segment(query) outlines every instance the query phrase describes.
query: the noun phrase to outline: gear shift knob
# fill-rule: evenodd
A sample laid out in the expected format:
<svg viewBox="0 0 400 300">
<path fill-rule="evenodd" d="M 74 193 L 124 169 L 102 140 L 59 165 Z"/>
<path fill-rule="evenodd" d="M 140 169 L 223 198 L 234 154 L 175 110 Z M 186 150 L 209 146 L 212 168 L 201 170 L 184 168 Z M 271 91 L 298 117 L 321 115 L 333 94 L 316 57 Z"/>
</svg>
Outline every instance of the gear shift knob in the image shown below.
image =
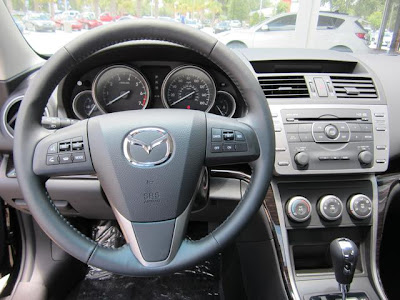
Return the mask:
<svg viewBox="0 0 400 300">
<path fill-rule="evenodd" d="M 358 258 L 359 254 L 359 251 L 355 243 L 349 239 L 345 238 L 338 238 L 331 242 L 330 247 L 330 252 L 336 279 L 339 284 L 350 285 L 353 279 Z"/>
</svg>

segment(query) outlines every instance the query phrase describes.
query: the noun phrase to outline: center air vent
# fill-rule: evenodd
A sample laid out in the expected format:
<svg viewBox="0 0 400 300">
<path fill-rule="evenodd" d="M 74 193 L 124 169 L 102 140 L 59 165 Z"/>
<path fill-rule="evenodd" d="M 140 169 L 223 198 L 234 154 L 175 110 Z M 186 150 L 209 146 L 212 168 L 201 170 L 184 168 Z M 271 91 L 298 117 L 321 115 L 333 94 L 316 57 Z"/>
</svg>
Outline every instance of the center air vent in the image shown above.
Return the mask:
<svg viewBox="0 0 400 300">
<path fill-rule="evenodd" d="M 368 77 L 355 77 L 335 76 L 331 76 L 331 79 L 337 98 L 378 98 L 377 92 L 372 79 Z"/>
<path fill-rule="evenodd" d="M 14 98 L 6 104 L 6 107 L 4 111 L 3 121 L 4 123 L 4 127 L 7 133 L 12 137 L 14 136 L 14 131 L 17 119 L 18 112 L 23 98 L 23 96 L 19 96 L 15 98 Z M 49 112 L 46 106 L 43 116 L 49 116 Z"/>
<path fill-rule="evenodd" d="M 281 76 L 277 77 L 258 77 L 258 80 L 266 98 L 305 98 L 309 96 L 308 88 L 307 87 L 306 82 L 303 76 Z"/>
</svg>

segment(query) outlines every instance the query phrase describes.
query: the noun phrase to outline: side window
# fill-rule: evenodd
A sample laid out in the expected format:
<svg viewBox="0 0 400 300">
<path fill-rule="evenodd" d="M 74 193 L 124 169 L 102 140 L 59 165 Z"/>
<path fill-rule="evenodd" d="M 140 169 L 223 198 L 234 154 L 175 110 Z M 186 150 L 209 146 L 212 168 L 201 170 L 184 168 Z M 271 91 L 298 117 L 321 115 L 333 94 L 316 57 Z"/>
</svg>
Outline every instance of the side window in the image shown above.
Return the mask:
<svg viewBox="0 0 400 300">
<path fill-rule="evenodd" d="M 333 29 L 337 29 L 344 21 L 344 20 L 339 18 L 326 16 L 322 16 L 320 15 L 318 19 L 317 28 L 319 30 Z"/>
<path fill-rule="evenodd" d="M 282 31 L 295 30 L 296 22 L 297 15 L 287 15 L 289 16 L 284 16 L 268 23 L 268 26 L 269 30 L 274 31 Z"/>
</svg>

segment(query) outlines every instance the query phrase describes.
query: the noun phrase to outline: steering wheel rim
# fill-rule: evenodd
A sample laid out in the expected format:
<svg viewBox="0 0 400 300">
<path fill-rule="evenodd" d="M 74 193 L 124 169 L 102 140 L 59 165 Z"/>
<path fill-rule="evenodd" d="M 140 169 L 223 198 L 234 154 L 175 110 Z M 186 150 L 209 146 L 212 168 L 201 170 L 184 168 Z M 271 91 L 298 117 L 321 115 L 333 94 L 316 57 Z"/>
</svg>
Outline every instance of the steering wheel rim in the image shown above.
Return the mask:
<svg viewBox="0 0 400 300">
<path fill-rule="evenodd" d="M 230 50 L 211 36 L 183 25 L 159 21 L 136 21 L 110 25 L 92 30 L 66 45 L 53 55 L 41 69 L 33 82 L 29 87 L 19 110 L 19 116 L 15 129 L 14 152 L 15 165 L 21 190 L 33 216 L 47 235 L 65 251 L 85 263 L 122 275 L 141 276 L 161 275 L 186 268 L 217 252 L 231 241 L 248 222 L 260 207 L 267 191 L 272 174 L 275 149 L 272 119 L 262 91 L 254 75 L 245 64 Z M 44 186 L 47 176 L 36 175 L 33 166 L 38 144 L 49 135 L 48 130 L 43 129 L 40 123 L 42 113 L 52 92 L 62 79 L 77 65 L 91 55 L 107 47 L 120 43 L 143 39 L 171 42 L 188 48 L 199 53 L 214 63 L 228 75 L 237 87 L 248 105 L 248 115 L 234 122 L 246 124 L 254 130 L 260 149 L 259 157 L 251 163 L 253 170 L 251 182 L 245 196 L 230 216 L 218 228 L 202 239 L 197 241 L 183 240 L 175 255 L 167 264 L 145 266 L 132 253 L 131 249 L 127 244 L 117 249 L 105 248 L 82 234 L 63 217 L 52 202 Z"/>
</svg>

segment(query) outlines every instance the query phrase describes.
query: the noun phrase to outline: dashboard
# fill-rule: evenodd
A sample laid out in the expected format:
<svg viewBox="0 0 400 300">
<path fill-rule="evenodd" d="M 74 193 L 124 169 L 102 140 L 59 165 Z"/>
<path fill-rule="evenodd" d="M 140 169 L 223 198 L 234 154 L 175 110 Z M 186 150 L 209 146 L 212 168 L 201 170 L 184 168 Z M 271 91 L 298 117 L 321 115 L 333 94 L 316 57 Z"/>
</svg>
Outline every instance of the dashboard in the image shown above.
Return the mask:
<svg viewBox="0 0 400 300">
<path fill-rule="evenodd" d="M 130 110 L 137 110 L 158 108 L 199 110 L 227 117 L 240 117 L 246 113 L 246 104 L 229 78 L 220 70 L 194 53 L 189 53 L 183 48 L 177 48 L 177 53 L 173 54 L 168 51 L 169 48 L 148 48 L 144 56 L 142 47 L 128 47 L 121 48 L 117 57 L 113 55 L 113 51 L 101 54 L 91 59 L 72 72 L 65 78 L 60 86 L 60 96 L 67 118 L 84 119 L 101 114 Z M 146 58 L 152 54 L 152 58 L 157 57 L 156 61 Z M 137 57 L 133 62 L 132 57 Z M 125 60 L 125 56 L 130 58 Z"/>
<path fill-rule="evenodd" d="M 271 213 L 280 245 L 282 260 L 287 262 L 287 288 L 300 296 L 295 299 L 310 299 L 309 295 L 317 290 L 315 280 L 321 280 L 321 294 L 329 287 L 334 292 L 337 287 L 332 275 L 325 271 L 331 267 L 325 259 L 330 241 L 344 232 L 355 239 L 358 244 L 363 246 L 363 258 L 357 270 L 355 288 L 375 296 L 375 291 L 369 288 L 378 280 L 369 281 L 369 266 L 375 266 L 374 260 L 377 242 L 378 211 L 383 211 L 378 193 L 377 175 L 388 171 L 390 161 L 400 155 L 400 143 L 396 131 L 398 121 L 393 117 L 399 106 L 397 99 L 398 87 L 387 69 L 390 62 L 400 62 L 398 58 L 382 64 L 387 59 L 378 55 L 366 57 L 329 51 L 302 50 L 245 49 L 237 52 L 259 82 L 271 111 L 275 133 L 275 168 L 266 205 Z M 188 49 L 171 44 L 146 42 L 142 43 L 126 43 L 108 48 L 94 55 L 69 72 L 50 98 L 44 115 L 62 122 L 75 122 L 102 114 L 128 110 L 177 109 L 185 110 L 194 109 L 227 117 L 238 118 L 246 116 L 247 110 L 246 102 L 230 77 L 211 61 Z M 47 183 L 47 188 L 57 207 L 64 215 L 100 219 L 114 218 L 96 176 L 86 177 L 73 176 L 62 178 L 51 178 Z M 0 149 L 4 154 L 0 184 L 1 197 L 13 207 L 29 211 L 19 190 L 11 154 L 13 149 L 12 130 L 18 111 L 17 101 L 21 101 L 35 73 L 21 82 L 3 105 L 0 142 Z M 220 166 L 210 171 L 210 204 L 205 201 L 196 204 L 195 218 L 217 218 L 228 211 L 213 204 L 214 200 L 240 200 L 252 175 L 248 165 L 240 166 Z"/>
</svg>

